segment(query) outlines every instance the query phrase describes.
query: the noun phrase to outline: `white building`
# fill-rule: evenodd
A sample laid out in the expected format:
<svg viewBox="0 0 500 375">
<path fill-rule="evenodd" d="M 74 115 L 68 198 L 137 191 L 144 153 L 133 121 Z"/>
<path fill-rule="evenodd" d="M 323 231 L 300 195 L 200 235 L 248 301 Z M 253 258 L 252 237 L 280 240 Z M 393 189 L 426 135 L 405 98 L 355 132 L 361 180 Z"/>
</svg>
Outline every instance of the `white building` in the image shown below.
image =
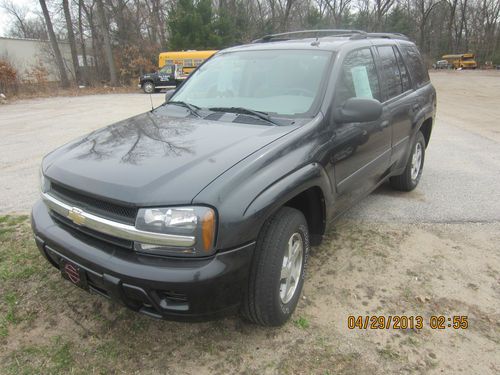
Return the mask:
<svg viewBox="0 0 500 375">
<path fill-rule="evenodd" d="M 54 60 L 53 53 L 50 42 L 36 39 L 28 39 L 0 37 L 0 59 L 5 59 L 9 61 L 18 72 L 18 78 L 22 80 L 30 78 L 30 73 L 34 67 L 41 65 L 48 70 L 48 81 L 55 81 L 59 80 L 59 75 L 57 67 Z M 73 76 L 73 71 L 70 47 L 69 42 L 59 42 L 59 47 L 69 76 Z"/>
</svg>

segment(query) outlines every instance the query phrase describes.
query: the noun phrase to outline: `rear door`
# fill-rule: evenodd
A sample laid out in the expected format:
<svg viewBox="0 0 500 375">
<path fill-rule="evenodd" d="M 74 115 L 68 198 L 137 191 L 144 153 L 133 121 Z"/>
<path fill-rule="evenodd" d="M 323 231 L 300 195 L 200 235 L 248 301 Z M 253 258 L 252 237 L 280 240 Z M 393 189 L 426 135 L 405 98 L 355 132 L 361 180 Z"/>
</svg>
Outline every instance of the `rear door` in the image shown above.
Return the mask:
<svg viewBox="0 0 500 375">
<path fill-rule="evenodd" d="M 378 65 L 383 84 L 383 93 L 384 111 L 383 115 L 384 121 L 388 122 L 391 130 L 391 165 L 402 159 L 409 145 L 412 125 L 413 114 L 416 97 L 413 91 L 408 71 L 400 53 L 396 46 L 387 44 L 389 45 L 378 45 L 376 49 L 378 56 Z"/>
<path fill-rule="evenodd" d="M 412 79 L 412 82 L 415 93 L 413 99 L 412 109 L 413 123 L 417 124 L 432 115 L 435 110 L 435 91 L 430 83 L 429 75 L 421 56 L 414 44 L 405 44 L 400 46 L 402 54 Z"/>
</svg>

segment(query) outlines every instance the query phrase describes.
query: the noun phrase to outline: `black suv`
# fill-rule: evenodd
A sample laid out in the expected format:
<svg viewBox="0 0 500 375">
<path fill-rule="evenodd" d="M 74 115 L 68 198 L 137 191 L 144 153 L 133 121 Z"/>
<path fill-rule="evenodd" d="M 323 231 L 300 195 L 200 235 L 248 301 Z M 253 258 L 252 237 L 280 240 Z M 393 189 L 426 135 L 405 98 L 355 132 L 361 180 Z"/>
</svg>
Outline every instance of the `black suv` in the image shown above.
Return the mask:
<svg viewBox="0 0 500 375">
<path fill-rule="evenodd" d="M 132 309 L 151 316 L 178 319 L 207 319 L 238 308 L 247 319 L 262 325 L 282 325 L 296 308 L 301 292 L 310 246 L 319 244 L 327 224 L 387 180 L 397 190 L 411 191 L 420 180 L 436 110 L 436 94 L 415 44 L 397 34 L 373 34 L 357 31 L 321 30 L 312 34 L 308 32 L 271 35 L 247 45 L 222 50 L 196 70 L 160 107 L 86 135 L 46 155 L 41 168 L 42 199 L 32 209 L 32 225 L 40 251 L 68 280 L 87 290 L 118 301 Z"/>
</svg>

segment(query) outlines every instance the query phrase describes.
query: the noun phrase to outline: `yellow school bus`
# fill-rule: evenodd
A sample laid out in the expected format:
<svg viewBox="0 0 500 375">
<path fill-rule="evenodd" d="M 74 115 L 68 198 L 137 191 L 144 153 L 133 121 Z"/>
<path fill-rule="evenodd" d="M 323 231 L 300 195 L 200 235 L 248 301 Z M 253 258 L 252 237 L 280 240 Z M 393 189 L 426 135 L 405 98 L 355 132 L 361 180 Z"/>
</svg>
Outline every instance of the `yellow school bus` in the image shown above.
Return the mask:
<svg viewBox="0 0 500 375">
<path fill-rule="evenodd" d="M 442 59 L 447 61 L 456 69 L 460 68 L 465 69 L 476 69 L 477 67 L 477 63 L 475 60 L 475 55 L 472 53 L 466 53 L 464 54 L 454 54 L 446 55 L 442 56 Z"/>
<path fill-rule="evenodd" d="M 189 74 L 205 60 L 210 57 L 218 51 L 214 50 L 207 50 L 203 51 L 191 50 L 186 51 L 179 51 L 163 52 L 159 54 L 159 60 L 158 65 L 160 69 L 166 65 L 181 66 L 184 74 Z"/>
</svg>

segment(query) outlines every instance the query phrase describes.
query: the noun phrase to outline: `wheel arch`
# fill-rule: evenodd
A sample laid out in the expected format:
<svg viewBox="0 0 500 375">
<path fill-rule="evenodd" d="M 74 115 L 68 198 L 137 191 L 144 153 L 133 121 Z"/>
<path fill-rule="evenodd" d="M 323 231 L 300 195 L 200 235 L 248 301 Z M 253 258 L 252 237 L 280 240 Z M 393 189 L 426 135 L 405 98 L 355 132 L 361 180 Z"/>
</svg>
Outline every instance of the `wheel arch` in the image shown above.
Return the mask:
<svg viewBox="0 0 500 375">
<path fill-rule="evenodd" d="M 328 176 L 321 165 L 317 163 L 312 163 L 301 168 L 277 181 L 269 186 L 256 197 L 249 205 L 245 211 L 245 216 L 257 216 L 262 218 L 258 229 L 258 233 L 266 221 L 282 207 L 286 206 L 294 208 L 302 212 L 306 219 L 311 238 L 311 244 L 316 245 L 320 243 L 325 230 L 329 215 L 328 207 L 331 207 L 332 189 Z"/>
<path fill-rule="evenodd" d="M 310 241 L 312 245 L 319 245 L 325 232 L 326 224 L 326 210 L 324 196 L 323 192 L 319 186 L 314 186 L 297 195 L 284 204 L 283 206 L 291 207 L 301 211 L 306 219 L 310 236 Z"/>
<path fill-rule="evenodd" d="M 423 135 L 425 140 L 425 144 L 426 148 L 429 143 L 432 131 L 433 123 L 433 119 L 431 118 L 427 118 L 429 119 L 424 120 L 422 124 L 419 129 L 419 131 L 421 131 Z"/>
</svg>

